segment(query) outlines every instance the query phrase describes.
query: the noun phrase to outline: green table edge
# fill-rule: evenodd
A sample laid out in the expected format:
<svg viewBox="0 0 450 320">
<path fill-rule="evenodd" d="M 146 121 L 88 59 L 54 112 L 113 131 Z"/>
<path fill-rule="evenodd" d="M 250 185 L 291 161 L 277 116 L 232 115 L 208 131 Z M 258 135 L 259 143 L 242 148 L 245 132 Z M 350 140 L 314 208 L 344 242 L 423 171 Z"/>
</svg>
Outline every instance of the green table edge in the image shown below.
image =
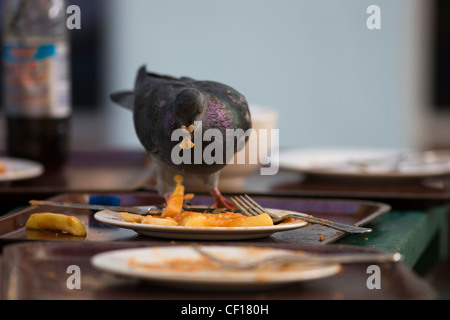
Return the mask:
<svg viewBox="0 0 450 320">
<path fill-rule="evenodd" d="M 447 222 L 450 205 L 434 207 L 424 211 L 410 210 L 412 211 L 394 210 L 389 212 L 368 224 L 367 226 L 374 230 L 369 234 L 347 235 L 335 242 L 341 244 L 354 245 L 382 250 L 395 253 L 398 252 L 402 254 L 404 259 L 403 262 L 410 267 L 419 269 L 418 271 L 431 268 L 421 266 L 421 256 L 428 253 L 428 260 L 433 255 L 436 263 L 446 258 L 448 251 L 448 237 Z M 428 261 L 428 264 L 434 263 L 432 261 Z M 433 254 L 427 252 L 431 250 Z"/>
</svg>

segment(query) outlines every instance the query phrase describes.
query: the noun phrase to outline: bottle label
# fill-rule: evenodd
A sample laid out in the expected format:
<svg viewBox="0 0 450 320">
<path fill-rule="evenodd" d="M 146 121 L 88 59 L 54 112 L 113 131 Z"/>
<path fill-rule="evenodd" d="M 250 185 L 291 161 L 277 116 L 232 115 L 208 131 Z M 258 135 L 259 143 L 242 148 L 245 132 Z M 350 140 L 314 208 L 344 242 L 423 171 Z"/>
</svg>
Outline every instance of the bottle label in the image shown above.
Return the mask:
<svg viewBox="0 0 450 320">
<path fill-rule="evenodd" d="M 39 45 L 34 45 L 19 43 L 6 43 L 3 49 L 4 73 L 4 89 L 5 105 L 7 114 L 13 116 L 38 117 L 46 117 L 61 118 L 69 116 L 71 111 L 70 98 L 70 86 L 68 56 L 68 46 L 64 43 L 58 43 Z"/>
</svg>

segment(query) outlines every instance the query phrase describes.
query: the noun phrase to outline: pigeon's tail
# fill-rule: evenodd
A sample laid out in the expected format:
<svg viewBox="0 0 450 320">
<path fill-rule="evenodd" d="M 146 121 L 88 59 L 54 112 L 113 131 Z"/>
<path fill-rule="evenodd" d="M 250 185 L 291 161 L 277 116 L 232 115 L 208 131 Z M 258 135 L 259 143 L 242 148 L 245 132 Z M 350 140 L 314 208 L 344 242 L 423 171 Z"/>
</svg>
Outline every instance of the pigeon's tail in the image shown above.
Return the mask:
<svg viewBox="0 0 450 320">
<path fill-rule="evenodd" d="M 127 91 L 123 91 L 121 92 L 116 92 L 111 94 L 110 96 L 112 101 L 132 111 L 133 111 L 134 107 L 134 100 L 135 100 L 134 96 L 134 92 Z"/>
</svg>

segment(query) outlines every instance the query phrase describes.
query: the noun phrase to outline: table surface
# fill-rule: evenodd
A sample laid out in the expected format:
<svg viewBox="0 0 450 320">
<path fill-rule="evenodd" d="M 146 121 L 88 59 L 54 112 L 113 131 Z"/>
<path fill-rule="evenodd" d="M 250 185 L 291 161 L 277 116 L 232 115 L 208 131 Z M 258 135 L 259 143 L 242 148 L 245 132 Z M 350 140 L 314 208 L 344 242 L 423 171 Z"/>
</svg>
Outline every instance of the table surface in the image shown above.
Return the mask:
<svg viewBox="0 0 450 320">
<path fill-rule="evenodd" d="M 221 175 L 220 188 L 225 193 L 231 193 L 244 192 L 256 194 L 265 194 L 300 197 L 345 198 L 372 200 L 386 202 L 396 208 L 427 208 L 431 206 L 445 204 L 450 202 L 450 176 L 439 177 L 430 179 L 417 179 L 385 181 L 381 180 L 370 182 L 363 180 L 326 180 L 316 177 L 305 176 L 299 173 L 282 171 L 273 176 L 260 176 L 257 171 L 249 172 L 243 172 L 236 170 Z M 141 190 L 156 190 L 151 162 L 144 152 L 136 151 L 127 151 L 107 150 L 105 151 L 73 151 L 66 167 L 62 172 L 55 174 L 48 172 L 38 178 L 22 181 L 0 182 L 0 196 L 6 200 L 17 201 L 22 201 L 30 195 L 36 194 L 49 197 L 58 194 L 72 192 L 117 192 Z M 186 180 L 187 189 L 193 192 L 205 192 L 196 181 Z"/>
<path fill-rule="evenodd" d="M 447 256 L 447 227 L 448 205 L 450 198 L 449 177 L 430 180 L 410 181 L 406 183 L 364 183 L 352 181 L 329 181 L 308 178 L 296 173 L 282 171 L 275 176 L 262 177 L 254 173 L 243 181 L 241 176 L 227 176 L 223 178 L 222 190 L 226 193 L 239 193 L 244 192 L 256 195 L 270 195 L 282 198 L 349 199 L 379 201 L 392 205 L 392 210 L 368 224 L 375 230 L 367 235 L 348 235 L 338 240 L 337 244 L 351 245 L 401 253 L 405 256 L 402 265 L 406 267 L 402 272 L 412 269 L 416 272 L 424 273 Z M 43 199 L 67 192 L 107 193 L 129 192 L 154 190 L 154 181 L 151 175 L 151 164 L 143 152 L 108 151 L 104 152 L 73 152 L 66 170 L 57 176 L 49 174 L 27 181 L 0 183 L 0 198 L 4 214 L 18 207 L 25 206 L 30 198 Z M 187 190 L 201 193 L 202 189 L 195 190 L 196 184 L 187 185 Z"/>
</svg>

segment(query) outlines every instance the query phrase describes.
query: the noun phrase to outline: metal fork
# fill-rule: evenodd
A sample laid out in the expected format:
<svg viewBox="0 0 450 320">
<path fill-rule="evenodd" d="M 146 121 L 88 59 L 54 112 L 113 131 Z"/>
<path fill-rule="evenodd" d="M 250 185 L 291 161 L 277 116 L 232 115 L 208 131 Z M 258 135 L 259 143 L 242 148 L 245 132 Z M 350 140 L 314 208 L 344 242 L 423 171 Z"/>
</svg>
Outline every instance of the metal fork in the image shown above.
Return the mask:
<svg viewBox="0 0 450 320">
<path fill-rule="evenodd" d="M 272 219 L 274 224 L 280 223 L 288 218 L 294 218 L 303 220 L 309 223 L 323 225 L 337 230 L 342 231 L 353 234 L 358 233 L 367 233 L 372 231 L 372 229 L 342 224 L 324 219 L 314 217 L 310 215 L 304 214 L 287 214 L 280 217 L 270 212 L 266 209 L 260 206 L 260 205 L 247 195 L 242 196 L 232 197 L 231 199 L 239 209 L 247 215 L 252 216 L 259 215 L 263 213 L 267 213 Z"/>
<path fill-rule="evenodd" d="M 238 262 L 228 261 L 211 254 L 198 245 L 193 245 L 193 248 L 200 254 L 212 261 L 220 264 L 223 268 L 244 270 L 253 269 L 261 265 L 269 263 L 278 263 L 301 262 L 307 264 L 315 264 L 322 263 L 326 264 L 337 263 L 343 264 L 360 263 L 381 263 L 398 262 L 404 258 L 400 253 L 393 253 L 383 252 L 377 253 L 331 254 L 322 254 L 302 253 L 301 255 L 287 254 L 261 259 L 256 261 Z"/>
</svg>

